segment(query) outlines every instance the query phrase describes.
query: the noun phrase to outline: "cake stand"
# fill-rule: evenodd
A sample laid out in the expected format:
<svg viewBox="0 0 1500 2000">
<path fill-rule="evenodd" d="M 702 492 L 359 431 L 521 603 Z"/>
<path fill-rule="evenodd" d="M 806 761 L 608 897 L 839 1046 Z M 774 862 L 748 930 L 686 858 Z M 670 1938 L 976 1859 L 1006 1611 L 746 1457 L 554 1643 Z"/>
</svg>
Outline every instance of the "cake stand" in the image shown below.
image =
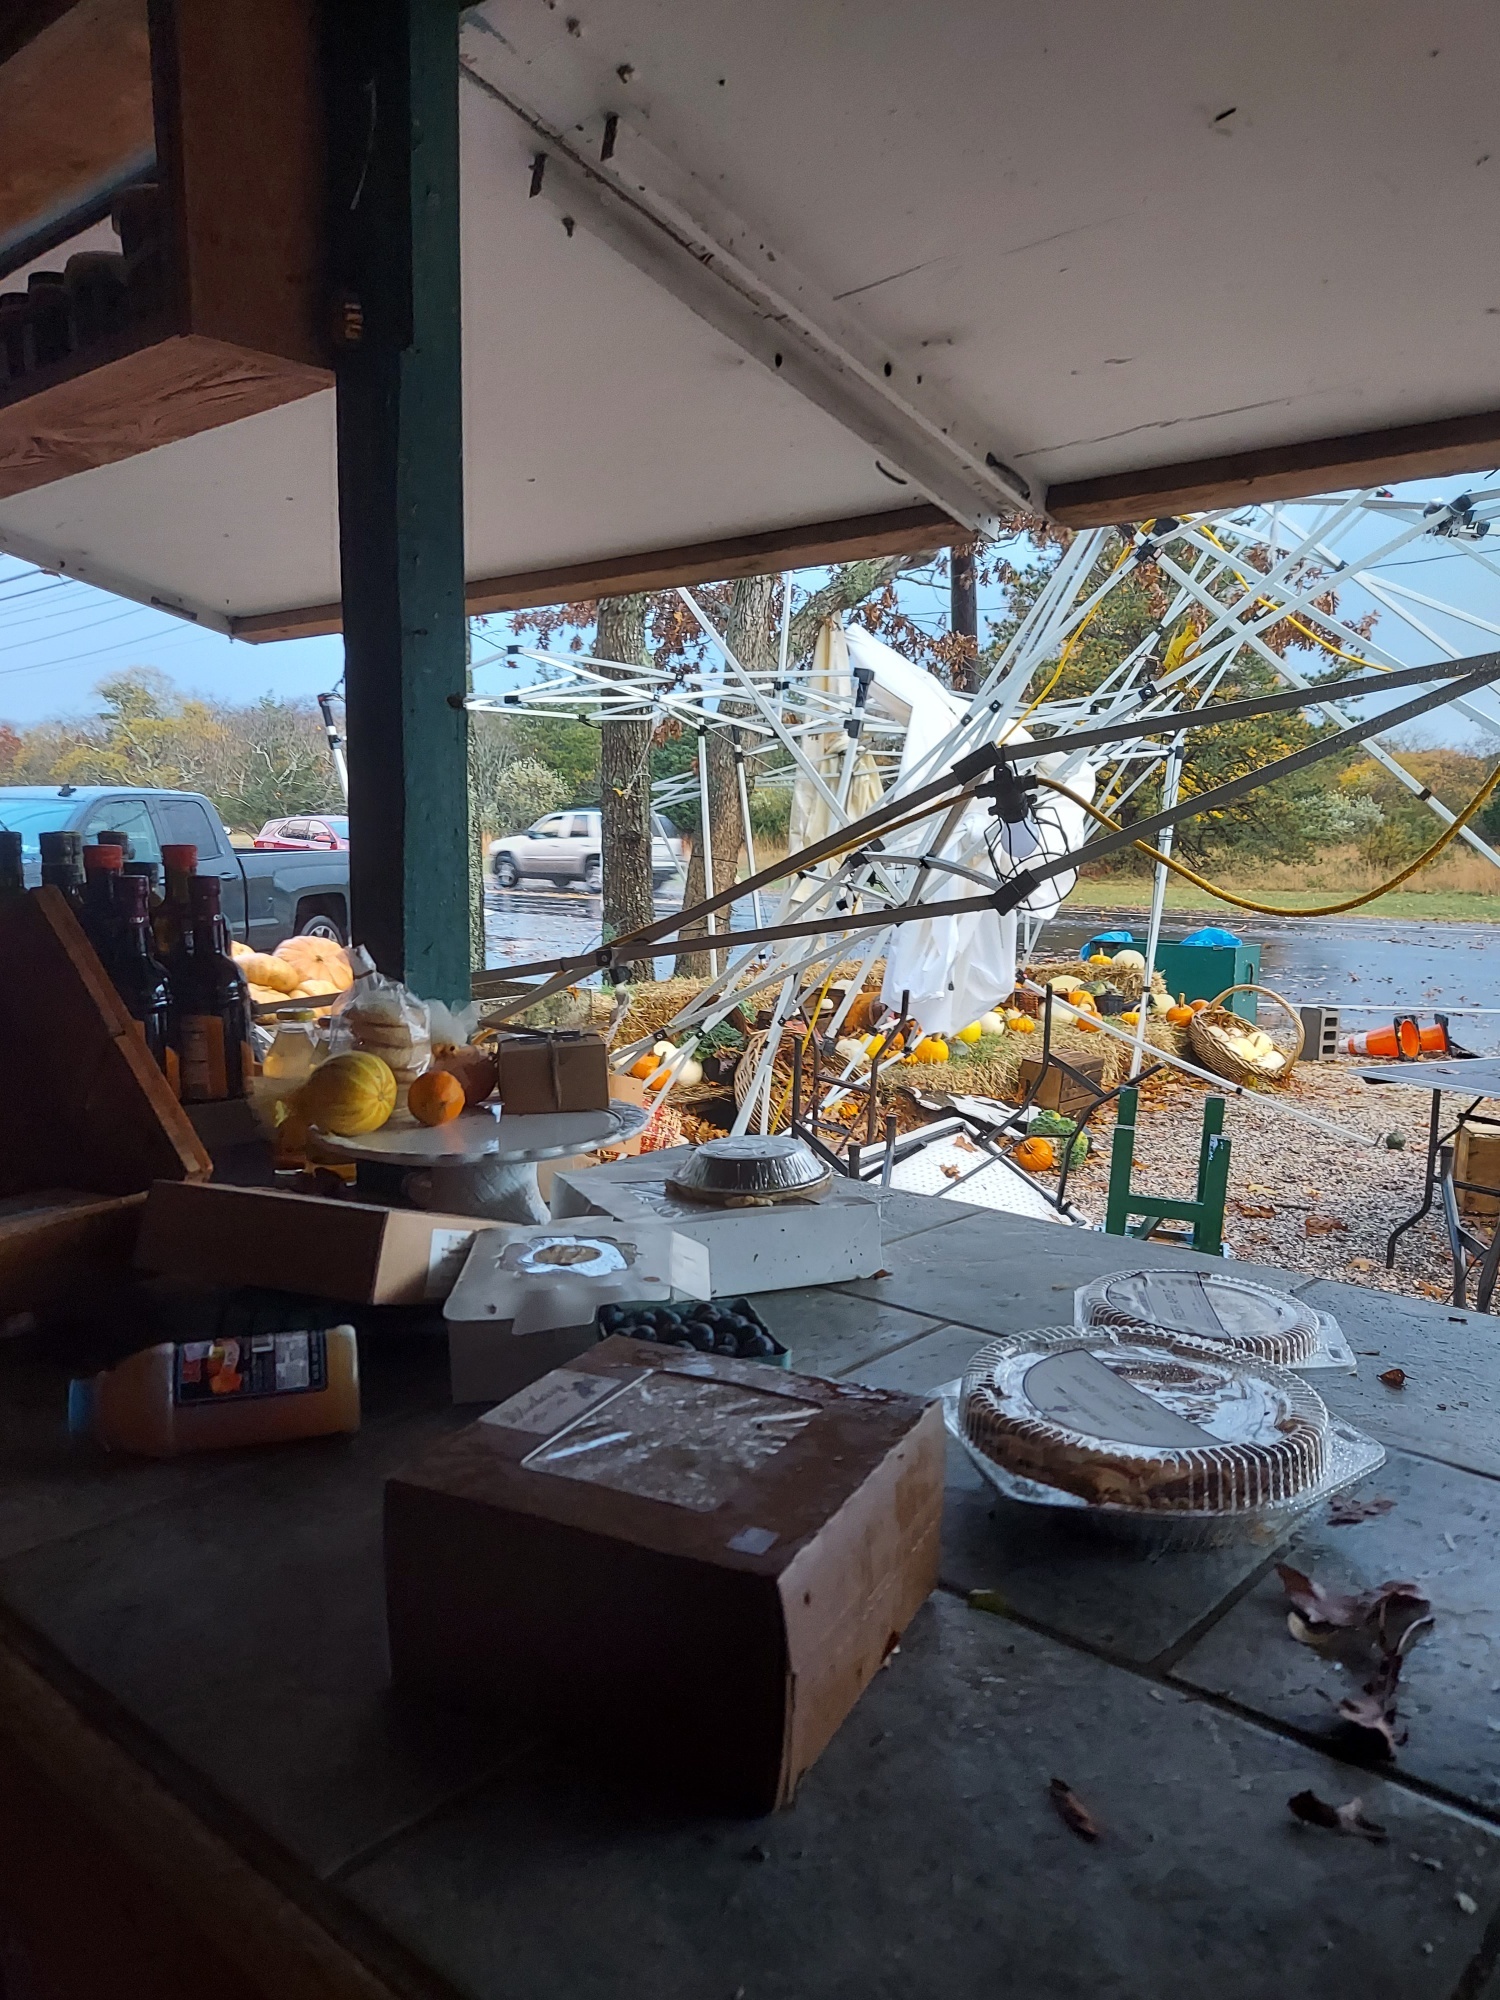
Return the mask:
<svg viewBox="0 0 1500 2000">
<path fill-rule="evenodd" d="M 407 1170 L 402 1192 L 413 1204 L 424 1209 L 522 1224 L 544 1223 L 550 1218 L 537 1183 L 536 1164 L 626 1143 L 646 1128 L 649 1111 L 620 1101 L 607 1110 L 534 1115 L 506 1114 L 499 1105 L 474 1107 L 441 1126 L 427 1127 L 402 1110 L 374 1133 L 344 1137 L 318 1132 L 319 1144 L 338 1157 L 362 1165 Z"/>
</svg>

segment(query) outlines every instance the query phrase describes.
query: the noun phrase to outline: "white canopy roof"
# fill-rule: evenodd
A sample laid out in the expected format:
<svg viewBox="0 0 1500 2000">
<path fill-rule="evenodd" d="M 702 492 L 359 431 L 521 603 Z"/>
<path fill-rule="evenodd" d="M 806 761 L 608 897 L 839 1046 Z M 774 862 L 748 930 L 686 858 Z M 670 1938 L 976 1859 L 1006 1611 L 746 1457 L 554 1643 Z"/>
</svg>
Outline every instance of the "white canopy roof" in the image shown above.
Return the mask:
<svg viewBox="0 0 1500 2000">
<path fill-rule="evenodd" d="M 586 594 L 652 571 L 600 564 L 665 551 L 662 576 L 728 573 L 758 535 L 759 567 L 858 548 L 877 536 L 935 535 L 932 509 L 981 527 L 1019 498 L 1069 519 L 1127 518 L 1231 494 L 1304 491 L 1500 460 L 1500 12 L 1478 0 L 1423 11 L 1394 0 L 1311 10 L 1290 0 L 1209 12 L 1187 0 L 1068 0 L 1040 9 L 1003 0 L 697 1 L 489 0 L 466 17 L 462 41 L 468 564 L 476 606 Z M 0 501 L 0 547 L 209 621 L 267 635 L 331 623 L 338 593 L 332 391 Z"/>
</svg>

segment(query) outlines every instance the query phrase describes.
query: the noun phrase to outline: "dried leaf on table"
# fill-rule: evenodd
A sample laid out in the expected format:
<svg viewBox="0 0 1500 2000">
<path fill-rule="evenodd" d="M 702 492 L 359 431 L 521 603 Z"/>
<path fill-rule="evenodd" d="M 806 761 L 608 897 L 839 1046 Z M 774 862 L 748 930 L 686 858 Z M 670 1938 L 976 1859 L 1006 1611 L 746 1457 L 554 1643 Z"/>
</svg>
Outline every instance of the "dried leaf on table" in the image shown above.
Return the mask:
<svg viewBox="0 0 1500 2000">
<path fill-rule="evenodd" d="M 1365 1686 L 1363 1694 L 1344 1698 L 1337 1705 L 1338 1718 L 1345 1725 L 1374 1739 L 1374 1746 L 1382 1756 L 1393 1757 L 1397 1747 L 1407 1740 L 1407 1730 L 1398 1726 L 1397 1692 L 1404 1655 L 1400 1649 L 1384 1653 L 1375 1673 Z"/>
<path fill-rule="evenodd" d="M 958 1166 L 951 1164 L 942 1164 L 941 1169 L 942 1174 L 951 1180 L 958 1180 L 961 1176 L 962 1171 Z"/>
<path fill-rule="evenodd" d="M 1403 1388 L 1407 1378 L 1404 1370 L 1398 1367 L 1393 1367 L 1385 1371 L 1381 1372 L 1378 1378 L 1382 1383 L 1393 1389 Z"/>
<path fill-rule="evenodd" d="M 1364 1815 L 1361 1799 L 1356 1798 L 1336 1806 L 1323 1800 L 1310 1789 L 1293 1796 L 1288 1802 L 1289 1809 L 1296 1818 L 1305 1823 L 1339 1833 L 1351 1834 L 1382 1843 L 1388 1836 L 1385 1828 Z"/>
<path fill-rule="evenodd" d="M 1304 1231 L 1307 1236 L 1324 1235 L 1342 1232 L 1347 1233 L 1350 1224 L 1340 1219 L 1320 1216 L 1309 1212 L 1304 1219 Z"/>
<path fill-rule="evenodd" d="M 1409 1650 L 1412 1628 L 1430 1626 L 1431 1604 L 1415 1583 L 1389 1580 L 1371 1591 L 1355 1593 L 1330 1590 L 1302 1572 L 1284 1563 L 1276 1568 L 1301 1630 L 1293 1633 L 1310 1643 L 1337 1631 L 1367 1632 L 1382 1652 Z"/>
<path fill-rule="evenodd" d="M 1054 1777 L 1049 1784 L 1049 1796 L 1064 1824 L 1077 1835 L 1088 1841 L 1097 1841 L 1100 1836 L 1099 1829 L 1091 1814 L 1068 1785 L 1060 1779 Z"/>
<path fill-rule="evenodd" d="M 1383 1515 L 1392 1510 L 1396 1502 L 1391 1497 L 1375 1496 L 1363 1497 L 1353 1494 L 1344 1494 L 1335 1497 L 1330 1504 L 1327 1520 L 1330 1526 L 1353 1525 Z"/>
</svg>

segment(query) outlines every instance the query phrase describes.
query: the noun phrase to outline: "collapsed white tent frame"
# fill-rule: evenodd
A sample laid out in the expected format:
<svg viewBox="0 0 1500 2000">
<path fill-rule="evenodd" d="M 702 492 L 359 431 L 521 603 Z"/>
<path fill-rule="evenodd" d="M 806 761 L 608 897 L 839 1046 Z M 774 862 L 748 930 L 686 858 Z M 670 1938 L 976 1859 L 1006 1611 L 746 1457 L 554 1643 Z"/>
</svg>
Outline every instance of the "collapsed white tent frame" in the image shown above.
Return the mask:
<svg viewBox="0 0 1500 2000">
<path fill-rule="evenodd" d="M 1291 616 L 1334 659 L 1396 673 L 1405 665 L 1395 645 L 1357 630 L 1352 613 L 1319 605 L 1331 582 L 1360 589 L 1426 649 L 1457 662 L 1459 649 L 1422 612 L 1436 612 L 1486 634 L 1500 634 L 1500 624 L 1381 575 L 1381 565 L 1424 539 L 1443 538 L 1500 581 L 1500 565 L 1478 550 L 1500 499 L 1408 503 L 1369 491 L 1288 507 L 1243 509 L 1156 523 L 1128 534 L 1113 569 L 1094 581 L 1115 530 L 1078 534 L 962 713 L 902 782 L 911 791 L 977 748 L 1015 740 L 1023 719 L 1062 783 L 1102 784 L 1117 809 L 1164 764 L 1180 776 L 1183 739 L 1245 650 L 1343 733 L 1352 727 L 1354 693 L 1333 700 L 1268 642 L 1267 634 Z M 849 826 L 848 786 L 857 756 L 870 751 L 887 785 L 905 730 L 865 705 L 865 688 L 851 675 L 847 697 L 834 698 L 786 658 L 791 602 L 785 579 L 777 668 L 756 673 L 739 661 L 689 592 L 680 592 L 712 658 L 665 669 L 510 646 L 507 656 L 537 669 L 529 683 L 498 698 L 475 697 L 471 708 L 537 715 L 584 714 L 590 719 L 674 720 L 700 734 L 725 727 L 735 732 L 737 796 L 748 854 L 754 853 L 746 766 L 755 767 L 756 781 L 806 784 L 820 797 L 836 830 Z M 1003 870 L 986 840 L 949 850 L 965 801 L 910 854 L 865 848 L 814 874 L 790 856 L 771 926 L 825 927 L 819 935 L 729 945 L 710 982 L 671 1025 L 682 1031 L 712 1029 L 747 998 L 778 988 L 760 1074 L 741 1107 L 736 1129 L 768 1121 L 776 1036 L 807 982 L 849 953 L 851 912 L 887 917 L 858 958 L 864 976 L 898 925 L 922 917 L 943 878 L 999 889 Z M 1024 701 L 1041 670 L 1056 665 L 1136 563 L 1149 558 L 1175 591 L 1155 627 L 1085 695 Z M 1500 733 L 1500 697 L 1487 685 L 1437 699 Z M 1364 747 L 1446 825 L 1455 817 L 1361 727 Z M 848 737 L 837 784 L 829 785 L 807 748 L 842 729 Z M 668 804 L 703 788 L 700 770 L 656 788 L 655 804 Z M 1166 868 L 1157 864 L 1149 937 L 1158 939 Z M 1164 664 L 1170 638 L 1190 618 L 1196 628 L 1174 664 Z M 1500 856 L 1469 826 L 1460 836 L 1498 867 Z M 1342 556 L 1339 548 L 1377 528 L 1376 548 Z M 755 931 L 768 928 L 759 888 L 751 891 Z M 1186 728 L 1164 738 L 1163 722 L 1178 716 Z M 1027 926 L 1023 948 L 1034 950 L 1040 922 Z M 675 952 L 708 948 L 696 939 L 678 941 Z M 1379 688 L 1378 673 L 1358 685 Z"/>
</svg>

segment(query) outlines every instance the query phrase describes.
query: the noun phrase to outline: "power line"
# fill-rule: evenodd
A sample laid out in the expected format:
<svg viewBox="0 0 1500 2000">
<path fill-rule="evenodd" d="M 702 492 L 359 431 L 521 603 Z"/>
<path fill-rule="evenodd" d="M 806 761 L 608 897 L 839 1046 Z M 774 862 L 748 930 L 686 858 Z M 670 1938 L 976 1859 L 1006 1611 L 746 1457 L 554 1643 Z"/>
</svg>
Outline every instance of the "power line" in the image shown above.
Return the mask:
<svg viewBox="0 0 1500 2000">
<path fill-rule="evenodd" d="M 47 671 L 83 660 L 91 660 L 105 653 L 137 647 L 149 646 L 154 650 L 204 636 L 195 629 L 178 633 L 169 633 L 159 638 L 136 638 L 86 650 L 77 654 L 26 666 L 0 669 L 0 678 Z"/>
<path fill-rule="evenodd" d="M 130 606 L 124 610 L 110 613 L 103 617 L 68 627 L 57 632 L 56 637 L 70 637 L 130 617 L 143 615 L 159 617 L 146 607 Z M 28 650 L 47 643 L 46 637 L 39 637 L 13 645 L 0 647 L 0 653 Z"/>
</svg>

